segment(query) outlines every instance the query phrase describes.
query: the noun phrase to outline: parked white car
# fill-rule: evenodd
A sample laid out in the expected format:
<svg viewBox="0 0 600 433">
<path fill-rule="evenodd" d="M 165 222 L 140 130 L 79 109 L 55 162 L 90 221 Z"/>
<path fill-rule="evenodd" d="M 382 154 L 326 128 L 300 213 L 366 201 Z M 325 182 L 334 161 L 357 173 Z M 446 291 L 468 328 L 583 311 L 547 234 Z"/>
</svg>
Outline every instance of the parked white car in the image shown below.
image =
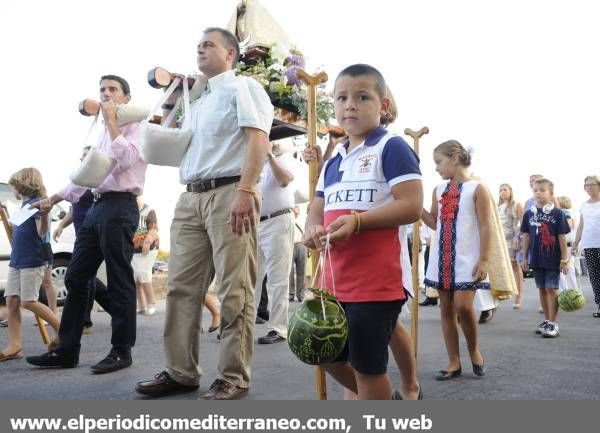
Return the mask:
<svg viewBox="0 0 600 433">
<path fill-rule="evenodd" d="M 63 231 L 58 243 L 51 241 L 51 244 L 54 256 L 54 263 L 52 273 L 54 285 L 57 291 L 58 304 L 62 304 L 66 297 L 66 288 L 64 282 L 64 278 L 73 250 L 75 235 L 72 225 L 71 225 Z M 3 301 L 3 295 L 6 285 L 8 269 L 11 247 L 6 233 L 3 226 L 0 226 L 0 297 Z M 0 182 L 0 202 L 6 205 L 10 214 L 16 212 L 21 206 L 21 202 L 17 200 L 12 193 L 9 185 L 4 182 Z M 50 214 L 52 223 L 51 229 L 52 231 L 56 224 L 66 213 L 65 209 L 59 205 L 55 205 Z M 40 297 L 43 302 L 45 301 L 45 294 L 43 290 L 40 290 Z"/>
</svg>

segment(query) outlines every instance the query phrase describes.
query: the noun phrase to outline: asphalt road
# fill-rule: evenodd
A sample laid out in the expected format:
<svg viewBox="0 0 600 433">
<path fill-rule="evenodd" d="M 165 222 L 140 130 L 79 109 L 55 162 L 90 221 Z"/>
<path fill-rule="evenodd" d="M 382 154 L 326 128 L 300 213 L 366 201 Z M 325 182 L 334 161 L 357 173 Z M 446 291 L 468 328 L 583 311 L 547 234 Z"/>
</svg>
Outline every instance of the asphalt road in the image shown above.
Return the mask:
<svg viewBox="0 0 600 433">
<path fill-rule="evenodd" d="M 537 292 L 532 279 L 527 279 L 523 304 L 520 310 L 513 310 L 511 300 L 502 302 L 492 322 L 480 326 L 481 349 L 486 361 L 487 374 L 483 379 L 472 375 L 465 342 L 461 339 L 463 374 L 461 378 L 446 382 L 436 382 L 433 378 L 436 371 L 446 366 L 446 356 L 440 329 L 438 307 L 420 307 L 418 373 L 426 399 L 529 400 L 598 400 L 600 396 L 600 319 L 591 317 L 595 307 L 588 278 L 582 278 L 587 306 L 578 312 L 559 314 L 560 338 L 545 339 L 533 333 L 542 316 L 537 311 Z M 141 398 L 133 391 L 136 381 L 149 379 L 163 368 L 164 358 L 161 339 L 164 317 L 164 304 L 160 304 L 158 313 L 151 317 L 138 316 L 138 330 L 137 343 L 133 351 L 134 364 L 129 368 L 107 375 L 92 375 L 89 368 L 109 352 L 110 332 L 108 314 L 95 312 L 93 334 L 83 336 L 79 368 L 43 370 L 29 366 L 24 359 L 0 364 L 0 399 L 112 400 Z M 246 399 L 261 400 L 315 400 L 314 368 L 298 362 L 284 342 L 271 345 L 256 345 L 253 363 L 253 383 Z M 203 334 L 201 359 L 204 371 L 199 392 L 167 397 L 171 399 L 197 399 L 208 387 L 216 376 L 216 358 L 219 344 L 215 334 Z M 23 347 L 26 355 L 43 353 L 44 349 L 32 316 L 24 314 Z M 329 399 L 341 399 L 341 388 L 328 377 L 327 388 Z M 389 373 L 394 384 L 399 384 L 399 373 L 390 355 Z M 8 330 L 0 327 L 0 344 L 5 345 Z M 266 333 L 266 325 L 257 325 L 255 338 Z M 410 315 L 405 311 L 402 315 L 403 321 L 410 327 Z M 203 326 L 208 327 L 210 317 L 205 313 Z"/>
</svg>

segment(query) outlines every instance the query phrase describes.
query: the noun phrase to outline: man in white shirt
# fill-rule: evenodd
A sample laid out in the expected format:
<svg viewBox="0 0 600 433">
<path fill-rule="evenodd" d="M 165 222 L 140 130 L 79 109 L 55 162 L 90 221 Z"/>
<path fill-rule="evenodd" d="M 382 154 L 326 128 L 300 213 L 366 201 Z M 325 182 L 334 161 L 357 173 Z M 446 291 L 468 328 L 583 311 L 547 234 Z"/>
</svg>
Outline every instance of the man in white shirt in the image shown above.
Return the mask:
<svg viewBox="0 0 600 433">
<path fill-rule="evenodd" d="M 200 351 L 201 307 L 213 277 L 220 281 L 217 294 L 221 302 L 221 319 L 218 364 L 218 377 L 202 397 L 211 400 L 226 400 L 239 398 L 248 391 L 253 350 L 253 336 L 255 313 L 254 290 L 256 279 L 257 228 L 260 211 L 260 193 L 256 187 L 269 147 L 268 137 L 273 118 L 273 108 L 264 88 L 251 78 L 234 76 L 233 68 L 239 57 L 239 47 L 236 37 L 227 30 L 214 27 L 205 30 L 197 48 L 198 68 L 209 80 L 199 99 L 191 103 L 192 138 L 180 166 L 180 180 L 187 190 L 178 199 L 171 228 L 171 244 L 164 338 L 167 367 L 152 380 L 137 383 L 136 390 L 142 394 L 155 396 L 198 389 L 202 371 L 199 361 Z M 178 96 L 174 95 L 164 106 L 164 119 Z"/>
<path fill-rule="evenodd" d="M 267 325 L 268 333 L 258 339 L 258 344 L 270 344 L 285 341 L 287 335 L 289 298 L 288 300 L 290 270 L 292 265 L 294 222 L 294 218 L 291 209 L 294 205 L 294 189 L 292 185 L 295 161 L 291 153 L 281 153 L 280 143 L 276 143 L 273 147 L 273 153 L 269 153 L 265 163 L 260 183 L 260 188 L 263 199 L 259 228 L 258 247 L 258 266 L 256 296 L 256 305 L 260 303 L 261 283 L 266 274 L 267 280 L 267 290 L 270 314 Z"/>
</svg>

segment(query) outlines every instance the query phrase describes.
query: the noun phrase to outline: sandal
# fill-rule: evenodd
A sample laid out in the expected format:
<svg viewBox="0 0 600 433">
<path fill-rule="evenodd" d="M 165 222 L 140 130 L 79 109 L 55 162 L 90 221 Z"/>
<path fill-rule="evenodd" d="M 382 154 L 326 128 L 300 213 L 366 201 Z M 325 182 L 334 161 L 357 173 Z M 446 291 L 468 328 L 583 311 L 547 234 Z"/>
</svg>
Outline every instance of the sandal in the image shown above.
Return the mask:
<svg viewBox="0 0 600 433">
<path fill-rule="evenodd" d="M 11 354 L 5 354 L 4 352 L 0 352 L 0 362 L 4 362 L 10 360 L 16 359 L 20 359 L 23 357 L 22 354 L 22 349 L 18 349 L 18 350 L 14 352 Z"/>
</svg>

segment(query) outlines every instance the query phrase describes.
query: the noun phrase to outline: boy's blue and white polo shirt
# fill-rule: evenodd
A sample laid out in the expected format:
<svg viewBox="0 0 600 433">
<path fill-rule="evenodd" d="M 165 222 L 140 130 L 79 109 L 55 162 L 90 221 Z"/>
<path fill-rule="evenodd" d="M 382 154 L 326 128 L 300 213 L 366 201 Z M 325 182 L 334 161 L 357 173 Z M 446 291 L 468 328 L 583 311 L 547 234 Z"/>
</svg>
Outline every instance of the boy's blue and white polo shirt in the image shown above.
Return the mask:
<svg viewBox="0 0 600 433">
<path fill-rule="evenodd" d="M 348 214 L 352 210 L 363 212 L 380 207 L 395 200 L 390 189 L 395 185 L 406 181 L 422 179 L 417 156 L 404 139 L 389 132 L 382 126 L 372 132 L 363 143 L 347 153 L 347 142 L 338 146 L 334 155 L 326 164 L 320 175 L 317 187 L 316 196 L 324 199 L 324 223 L 325 227 L 341 215 Z M 398 238 L 398 227 L 389 229 L 364 230 L 338 245 L 332 251 L 336 293 L 342 302 L 354 302 L 380 301 L 401 299 L 405 297 L 402 285 L 402 271 L 400 265 L 400 244 Z M 331 290 L 331 282 L 327 282 L 327 287 Z"/>
</svg>

